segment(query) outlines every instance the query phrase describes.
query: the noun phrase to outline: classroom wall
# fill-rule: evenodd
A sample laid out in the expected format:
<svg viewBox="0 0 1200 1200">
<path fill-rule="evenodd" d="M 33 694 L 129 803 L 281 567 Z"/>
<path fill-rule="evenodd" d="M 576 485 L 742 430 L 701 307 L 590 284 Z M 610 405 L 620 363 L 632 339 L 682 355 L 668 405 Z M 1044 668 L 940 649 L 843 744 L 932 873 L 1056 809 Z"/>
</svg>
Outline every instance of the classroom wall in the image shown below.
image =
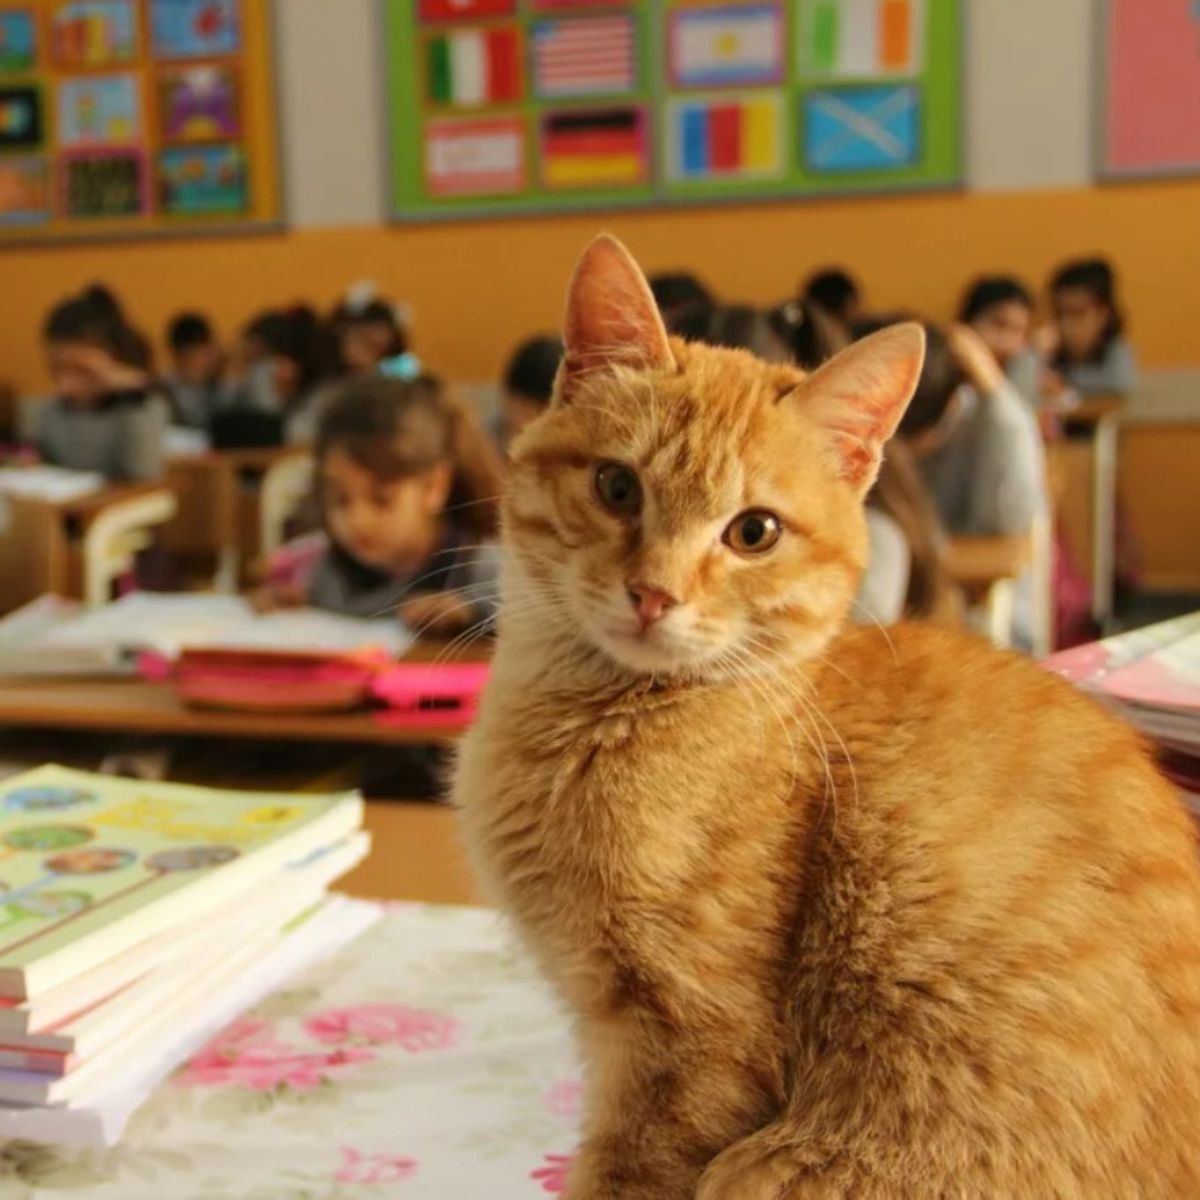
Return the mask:
<svg viewBox="0 0 1200 1200">
<path fill-rule="evenodd" d="M 0 376 L 27 391 L 44 385 L 36 330 L 52 302 L 92 278 L 111 281 L 127 299 L 134 316 L 157 335 L 170 314 L 186 304 L 208 310 L 228 334 L 258 308 L 303 297 L 329 305 L 351 281 L 368 276 L 413 308 L 419 351 L 435 368 L 458 380 L 490 379 L 517 338 L 555 324 L 567 273 L 578 250 L 599 227 L 624 236 L 649 269 L 690 266 L 730 299 L 768 303 L 780 299 L 812 268 L 836 260 L 862 276 L 874 307 L 911 306 L 935 316 L 949 316 L 966 280 L 981 271 L 1012 270 L 1038 285 L 1063 256 L 1104 251 L 1121 269 L 1134 338 L 1147 365 L 1200 364 L 1200 353 L 1187 314 L 1200 270 L 1200 180 L 1089 187 L 1092 0 L 968 0 L 967 190 L 949 193 L 400 227 L 383 224 L 382 111 L 374 0 L 288 0 L 278 5 L 282 152 L 293 228 L 285 234 L 5 250 L 0 255 Z"/>
</svg>

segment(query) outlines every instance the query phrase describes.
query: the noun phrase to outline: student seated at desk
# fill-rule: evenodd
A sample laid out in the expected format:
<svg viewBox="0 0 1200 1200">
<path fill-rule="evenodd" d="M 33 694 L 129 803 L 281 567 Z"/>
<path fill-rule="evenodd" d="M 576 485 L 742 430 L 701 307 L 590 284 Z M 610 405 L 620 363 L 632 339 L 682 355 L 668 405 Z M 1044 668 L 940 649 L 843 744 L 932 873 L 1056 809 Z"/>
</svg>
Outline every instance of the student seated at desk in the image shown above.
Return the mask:
<svg viewBox="0 0 1200 1200">
<path fill-rule="evenodd" d="M 964 294 L 959 313 L 959 322 L 971 328 L 990 351 L 1017 391 L 1027 402 L 1036 407 L 1040 404 L 1043 366 L 1032 342 L 1034 303 L 1032 294 L 1018 279 L 1008 276 L 988 276 L 976 280 Z"/>
<path fill-rule="evenodd" d="M 165 381 L 173 403 L 173 418 L 178 425 L 192 430 L 207 430 L 213 415 L 226 402 L 228 389 L 224 382 L 225 356 L 208 319 L 200 313 L 184 312 L 172 318 L 167 330 L 167 342 L 171 360 L 171 370 Z"/>
<path fill-rule="evenodd" d="M 501 407 L 501 441 L 506 446 L 521 430 L 544 412 L 550 404 L 554 383 L 565 351 L 561 339 L 554 335 L 541 335 L 527 339 L 516 348 L 509 360 L 504 373 Z"/>
<path fill-rule="evenodd" d="M 490 615 L 497 603 L 497 551 L 491 540 L 495 535 L 503 463 L 476 415 L 449 403 L 437 379 L 425 375 L 409 380 L 391 377 L 364 377 L 339 384 L 321 418 L 316 441 L 318 496 L 324 530 L 322 536 L 284 547 L 269 569 L 270 581 L 254 598 L 261 608 L 308 604 L 347 615 L 377 617 L 396 611 L 416 633 L 446 634 L 462 631 Z"/>
<path fill-rule="evenodd" d="M 913 398 L 902 419 L 897 435 L 914 457 L 940 523 L 949 536 L 1018 536 L 1028 533 L 1048 506 L 1043 444 L 1036 417 L 1003 374 L 990 350 L 968 326 L 953 325 L 944 333 L 936 326 L 926 325 L 926 360 Z M 1016 634 L 1019 644 L 1030 644 L 1032 628 L 1032 583 L 1023 580 L 1017 595 Z M 885 318 L 860 325 L 860 336 L 893 321 Z"/>
<path fill-rule="evenodd" d="M 401 356 L 409 350 L 408 337 L 393 305 L 375 294 L 373 284 L 360 284 L 351 289 L 344 300 L 334 310 L 330 321 L 335 359 L 334 372 L 339 377 L 369 374 L 376 371 L 382 362 Z"/>
<path fill-rule="evenodd" d="M 214 445 L 223 449 L 254 448 L 312 441 L 329 374 L 328 334 L 311 308 L 300 305 L 287 310 L 269 310 L 251 321 L 243 331 L 240 353 L 242 376 L 228 403 L 213 416 L 211 424 Z"/>
<path fill-rule="evenodd" d="M 1065 264 L 1054 274 L 1050 287 L 1054 324 L 1040 335 L 1049 368 L 1046 391 L 1053 396 L 1068 388 L 1085 395 L 1128 395 L 1137 384 L 1137 367 L 1132 347 L 1123 335 L 1124 319 L 1118 302 L 1115 275 L 1110 265 L 1104 259 L 1089 259 Z"/>
<path fill-rule="evenodd" d="M 94 286 L 54 307 L 45 323 L 43 336 L 54 395 L 36 414 L 34 440 L 40 456 L 51 465 L 99 473 L 110 481 L 121 482 L 159 479 L 163 471 L 163 443 L 169 417 L 169 403 L 151 381 L 148 345 L 140 333 L 128 324 L 116 299 L 104 287 Z"/>
</svg>

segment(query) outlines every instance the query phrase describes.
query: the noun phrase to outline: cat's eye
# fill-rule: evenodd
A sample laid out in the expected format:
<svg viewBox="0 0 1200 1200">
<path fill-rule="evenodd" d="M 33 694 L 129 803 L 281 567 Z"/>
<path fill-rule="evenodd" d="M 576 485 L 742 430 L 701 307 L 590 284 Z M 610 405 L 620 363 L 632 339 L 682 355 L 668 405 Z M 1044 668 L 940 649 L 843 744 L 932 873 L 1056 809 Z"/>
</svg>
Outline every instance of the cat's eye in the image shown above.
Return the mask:
<svg viewBox="0 0 1200 1200">
<path fill-rule="evenodd" d="M 739 515 L 727 528 L 723 540 L 737 553 L 747 555 L 761 554 L 770 550 L 778 543 L 783 531 L 782 522 L 772 513 L 765 510 L 751 510 Z"/>
<path fill-rule="evenodd" d="M 609 462 L 599 465 L 595 475 L 595 491 L 602 504 L 612 513 L 625 517 L 637 516 L 641 509 L 642 499 L 641 485 L 635 470 L 623 464 Z"/>
</svg>

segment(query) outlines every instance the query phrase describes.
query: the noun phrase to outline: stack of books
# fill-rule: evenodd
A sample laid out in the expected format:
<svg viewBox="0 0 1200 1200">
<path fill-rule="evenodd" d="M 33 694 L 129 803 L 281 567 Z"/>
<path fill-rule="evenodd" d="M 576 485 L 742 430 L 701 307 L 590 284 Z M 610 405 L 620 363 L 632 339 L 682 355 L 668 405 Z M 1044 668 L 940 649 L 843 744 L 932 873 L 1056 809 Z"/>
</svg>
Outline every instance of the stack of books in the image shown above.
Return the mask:
<svg viewBox="0 0 1200 1200">
<path fill-rule="evenodd" d="M 1156 742 L 1163 771 L 1179 786 L 1194 816 L 1200 817 L 1200 612 L 1052 655 L 1044 664 L 1107 704 Z"/>
<path fill-rule="evenodd" d="M 329 894 L 331 884 L 363 859 L 370 847 L 357 794 L 316 797 L 239 792 L 115 779 L 46 766 L 0 785 L 0 1136 L 70 1143 L 110 1143 L 159 1082 L 218 1030 L 307 966 L 347 944 L 377 918 L 376 907 Z"/>
</svg>

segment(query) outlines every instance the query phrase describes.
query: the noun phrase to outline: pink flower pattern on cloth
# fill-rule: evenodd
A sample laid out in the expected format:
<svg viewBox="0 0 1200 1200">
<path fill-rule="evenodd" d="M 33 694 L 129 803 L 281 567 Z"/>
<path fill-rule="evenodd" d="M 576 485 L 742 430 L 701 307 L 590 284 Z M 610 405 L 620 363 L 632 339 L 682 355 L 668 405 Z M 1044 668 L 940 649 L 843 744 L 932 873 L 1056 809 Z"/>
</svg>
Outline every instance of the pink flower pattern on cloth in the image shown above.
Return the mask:
<svg viewBox="0 0 1200 1200">
<path fill-rule="evenodd" d="M 303 1026 L 308 1035 L 324 1045 L 364 1044 L 372 1046 L 394 1044 L 411 1053 L 450 1048 L 456 1044 L 460 1031 L 460 1024 L 455 1018 L 434 1012 L 391 1003 L 369 1003 L 351 1007 L 326 1010 L 306 1020 Z"/>
<path fill-rule="evenodd" d="M 352 1147 L 341 1147 L 343 1162 L 334 1175 L 335 1182 L 350 1184 L 381 1184 L 401 1182 L 411 1178 L 418 1169 L 417 1161 L 408 1157 L 380 1153 L 366 1154 Z"/>
<path fill-rule="evenodd" d="M 543 1102 L 548 1112 L 553 1116 L 565 1118 L 577 1118 L 582 1114 L 583 1088 L 581 1081 L 574 1079 L 566 1079 L 558 1081 L 549 1088 L 543 1097 Z"/>
<path fill-rule="evenodd" d="M 548 1153 L 543 1156 L 545 1165 L 531 1172 L 529 1178 L 541 1184 L 541 1189 L 545 1194 L 565 1194 L 572 1157 L 568 1156 Z"/>
<path fill-rule="evenodd" d="M 319 1086 L 335 1068 L 372 1060 L 374 1056 L 370 1050 L 351 1048 L 305 1053 L 279 1040 L 267 1022 L 243 1018 L 228 1026 L 194 1057 L 176 1078 L 182 1086 L 203 1087 L 233 1086 L 256 1091 L 272 1091 L 285 1084 L 297 1090 L 310 1090 Z"/>
</svg>

